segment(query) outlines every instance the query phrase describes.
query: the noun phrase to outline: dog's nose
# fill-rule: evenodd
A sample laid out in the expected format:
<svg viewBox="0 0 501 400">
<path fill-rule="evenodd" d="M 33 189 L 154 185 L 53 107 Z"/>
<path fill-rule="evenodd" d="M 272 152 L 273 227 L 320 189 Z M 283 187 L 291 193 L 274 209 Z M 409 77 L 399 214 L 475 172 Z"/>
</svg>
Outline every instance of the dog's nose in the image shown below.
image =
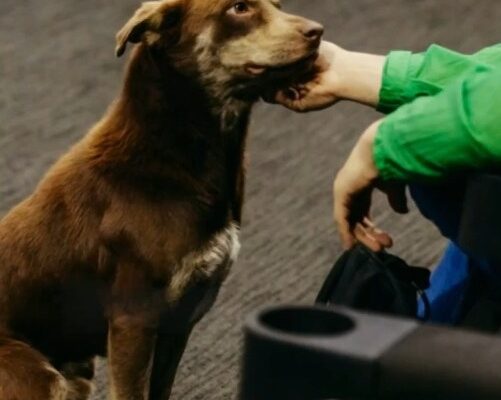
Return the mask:
<svg viewBox="0 0 501 400">
<path fill-rule="evenodd" d="M 313 42 L 315 41 L 319 41 L 322 36 L 323 36 L 324 32 L 324 27 L 320 24 L 316 22 L 311 21 L 307 23 L 306 23 L 304 27 L 303 28 L 303 35 L 309 40 Z"/>
</svg>

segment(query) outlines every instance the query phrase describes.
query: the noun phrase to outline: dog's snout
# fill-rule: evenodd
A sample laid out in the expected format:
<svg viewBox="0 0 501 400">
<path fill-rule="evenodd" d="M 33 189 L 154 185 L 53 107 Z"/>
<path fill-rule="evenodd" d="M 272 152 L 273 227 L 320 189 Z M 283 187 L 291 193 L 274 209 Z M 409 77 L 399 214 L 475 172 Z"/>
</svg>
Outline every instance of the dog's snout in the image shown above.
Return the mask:
<svg viewBox="0 0 501 400">
<path fill-rule="evenodd" d="M 303 26 L 302 31 L 303 35 L 309 40 L 313 42 L 320 41 L 320 40 L 324 33 L 324 27 L 320 24 L 316 22 L 310 21 L 309 21 Z"/>
</svg>

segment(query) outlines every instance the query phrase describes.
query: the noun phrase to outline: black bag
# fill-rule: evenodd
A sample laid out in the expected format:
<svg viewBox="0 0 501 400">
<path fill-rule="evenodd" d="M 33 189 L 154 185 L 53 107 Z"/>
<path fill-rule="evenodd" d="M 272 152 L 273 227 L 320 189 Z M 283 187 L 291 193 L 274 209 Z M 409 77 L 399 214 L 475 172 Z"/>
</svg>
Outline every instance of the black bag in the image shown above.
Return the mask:
<svg viewBox="0 0 501 400">
<path fill-rule="evenodd" d="M 352 250 L 345 252 L 337 262 L 327 278 L 317 298 L 316 303 L 325 305 L 334 304 L 346 306 L 357 310 L 374 312 L 404 317 L 416 318 L 418 295 L 422 296 L 429 315 L 429 304 L 423 291 L 429 286 L 430 272 L 424 268 L 408 266 L 402 259 L 384 252 L 380 253 L 375 253 L 361 245 L 357 245 Z"/>
</svg>

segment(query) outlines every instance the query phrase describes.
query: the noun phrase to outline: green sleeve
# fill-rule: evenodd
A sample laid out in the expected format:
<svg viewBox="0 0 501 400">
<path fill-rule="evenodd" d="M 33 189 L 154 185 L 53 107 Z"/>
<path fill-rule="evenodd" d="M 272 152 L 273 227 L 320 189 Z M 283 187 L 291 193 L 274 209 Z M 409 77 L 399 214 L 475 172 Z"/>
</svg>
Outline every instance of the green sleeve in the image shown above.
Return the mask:
<svg viewBox="0 0 501 400">
<path fill-rule="evenodd" d="M 441 178 L 452 172 L 490 167 L 501 166 L 501 68 L 496 70 L 480 66 L 466 76 L 434 96 L 421 97 L 399 109 L 385 118 L 379 128 L 374 147 L 375 162 L 383 179 L 411 180 Z"/>
<path fill-rule="evenodd" d="M 380 94 L 379 110 L 387 113 L 393 111 L 402 105 L 408 103 L 421 96 L 435 95 L 451 84 L 456 82 L 463 78 L 476 68 L 480 67 L 491 68 L 501 68 L 501 44 L 486 48 L 475 54 L 469 55 L 458 53 L 433 44 L 425 53 L 414 54 L 406 51 L 394 51 L 388 55 L 385 65 L 382 87 Z"/>
</svg>

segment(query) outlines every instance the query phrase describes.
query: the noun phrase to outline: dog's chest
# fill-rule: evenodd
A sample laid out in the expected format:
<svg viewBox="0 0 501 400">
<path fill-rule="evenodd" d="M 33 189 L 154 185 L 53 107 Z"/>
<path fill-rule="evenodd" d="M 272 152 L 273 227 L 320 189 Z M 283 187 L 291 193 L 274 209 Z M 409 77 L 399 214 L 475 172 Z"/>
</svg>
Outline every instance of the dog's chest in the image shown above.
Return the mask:
<svg viewBox="0 0 501 400">
<path fill-rule="evenodd" d="M 237 258 L 240 250 L 239 229 L 236 224 L 230 223 L 225 229 L 213 236 L 206 246 L 199 250 L 189 254 L 183 261 L 183 263 L 191 264 L 193 269 L 203 275 L 204 277 L 209 278 L 217 274 L 224 273 L 223 270 L 231 266 Z"/>
<path fill-rule="evenodd" d="M 231 223 L 224 229 L 212 237 L 203 248 L 194 251 L 185 256 L 177 266 L 167 290 L 167 299 L 170 304 L 175 305 L 189 311 L 187 317 L 194 322 L 200 319 L 211 307 L 215 301 L 220 288 L 231 267 L 236 260 L 240 251 L 239 228 L 235 223 Z"/>
</svg>

